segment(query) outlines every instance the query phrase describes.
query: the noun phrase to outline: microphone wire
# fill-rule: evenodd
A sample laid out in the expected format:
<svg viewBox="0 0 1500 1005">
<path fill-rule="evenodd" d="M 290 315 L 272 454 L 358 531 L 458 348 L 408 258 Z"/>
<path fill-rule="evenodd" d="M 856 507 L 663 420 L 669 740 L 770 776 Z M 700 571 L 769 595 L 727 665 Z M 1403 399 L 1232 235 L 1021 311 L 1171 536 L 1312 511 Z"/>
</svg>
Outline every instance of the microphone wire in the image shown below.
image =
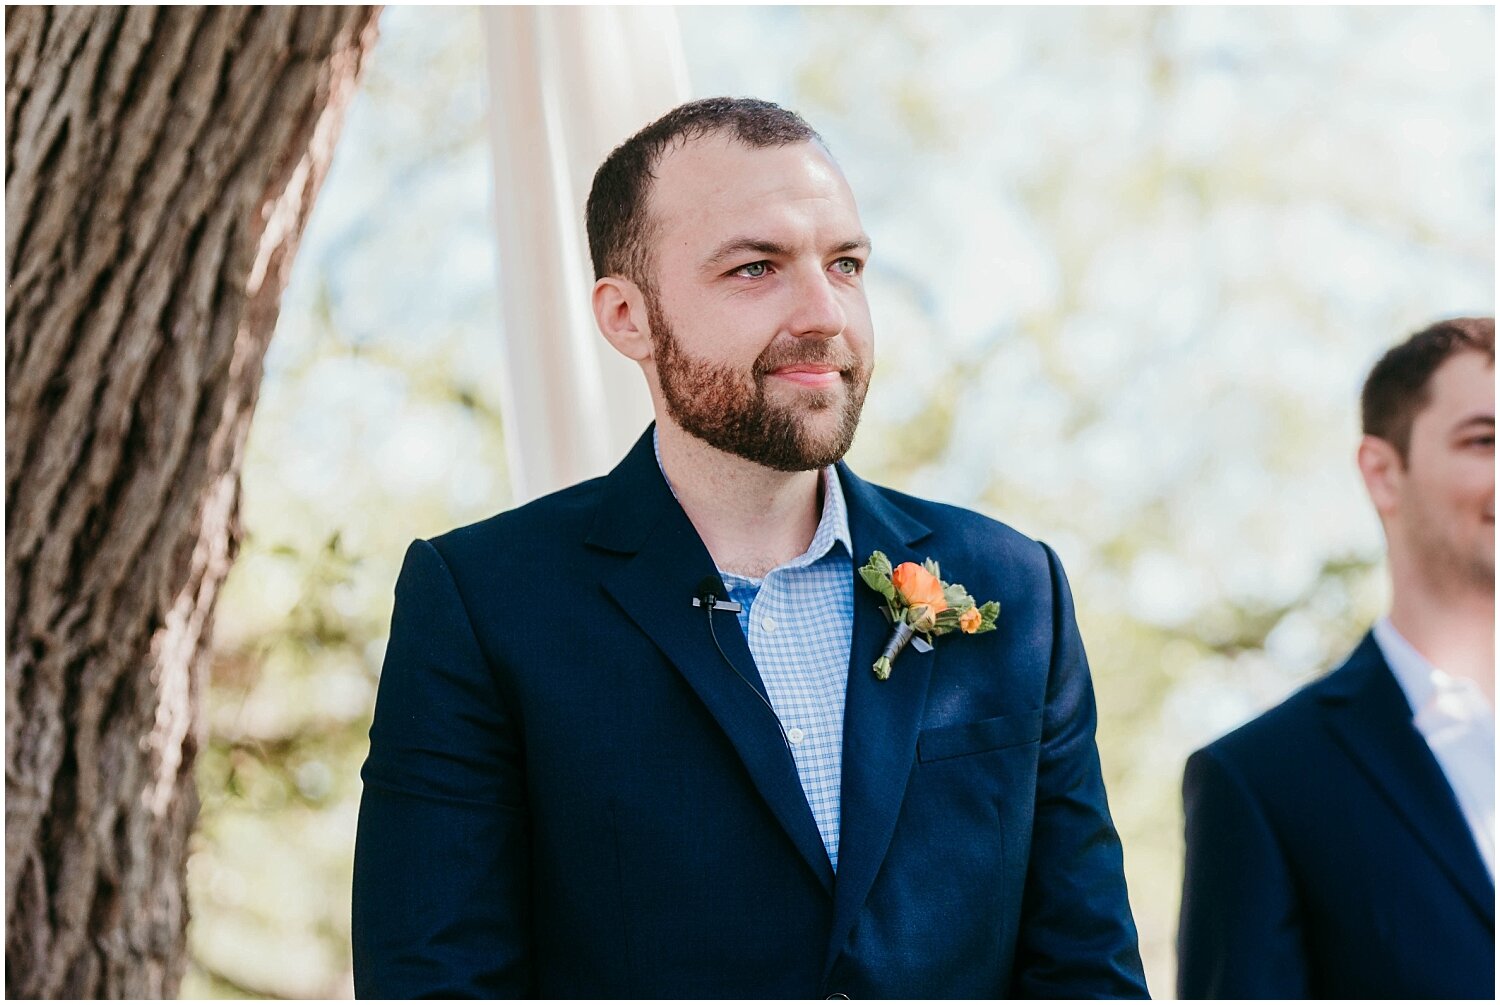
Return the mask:
<svg viewBox="0 0 1500 1005">
<path fill-rule="evenodd" d="M 718 599 L 714 591 L 708 589 L 700 599 L 707 613 L 708 625 L 713 642 L 722 659 L 768 709 L 771 713 L 788 753 L 792 755 L 795 766 L 795 756 L 780 718 L 766 696 L 743 675 L 724 651 L 717 638 L 713 614 Z"/>
</svg>

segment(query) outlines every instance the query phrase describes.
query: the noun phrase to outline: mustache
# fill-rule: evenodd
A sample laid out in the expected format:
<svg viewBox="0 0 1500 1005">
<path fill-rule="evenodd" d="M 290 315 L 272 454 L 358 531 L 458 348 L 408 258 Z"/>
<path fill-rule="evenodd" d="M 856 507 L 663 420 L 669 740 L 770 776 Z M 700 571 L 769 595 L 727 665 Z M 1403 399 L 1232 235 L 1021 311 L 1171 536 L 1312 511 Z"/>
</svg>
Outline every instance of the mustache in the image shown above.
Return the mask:
<svg viewBox="0 0 1500 1005">
<path fill-rule="evenodd" d="M 857 357 L 845 348 L 841 350 L 833 347 L 826 342 L 787 344 L 767 347 L 756 360 L 753 368 L 756 375 L 765 375 L 783 367 L 797 365 L 824 365 L 836 369 L 846 376 L 860 371 L 860 363 Z"/>
</svg>

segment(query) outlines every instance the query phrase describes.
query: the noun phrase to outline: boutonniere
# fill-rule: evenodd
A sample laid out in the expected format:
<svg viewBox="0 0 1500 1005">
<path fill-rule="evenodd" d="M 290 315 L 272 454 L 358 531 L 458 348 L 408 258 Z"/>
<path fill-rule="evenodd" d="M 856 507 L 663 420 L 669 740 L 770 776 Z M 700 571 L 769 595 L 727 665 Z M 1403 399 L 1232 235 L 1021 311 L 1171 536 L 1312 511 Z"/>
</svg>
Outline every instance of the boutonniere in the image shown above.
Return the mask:
<svg viewBox="0 0 1500 1005">
<path fill-rule="evenodd" d="M 872 668 L 877 678 L 883 681 L 890 676 L 893 660 L 912 639 L 919 636 L 930 645 L 932 638 L 957 630 L 965 634 L 976 634 L 993 630 L 1001 607 L 997 600 L 978 605 L 961 584 L 942 582 L 937 562 L 928 557 L 921 566 L 908 561 L 893 569 L 885 553 L 876 550 L 859 573 L 864 582 L 883 596 L 885 612 L 894 625 L 893 633 Z"/>
</svg>

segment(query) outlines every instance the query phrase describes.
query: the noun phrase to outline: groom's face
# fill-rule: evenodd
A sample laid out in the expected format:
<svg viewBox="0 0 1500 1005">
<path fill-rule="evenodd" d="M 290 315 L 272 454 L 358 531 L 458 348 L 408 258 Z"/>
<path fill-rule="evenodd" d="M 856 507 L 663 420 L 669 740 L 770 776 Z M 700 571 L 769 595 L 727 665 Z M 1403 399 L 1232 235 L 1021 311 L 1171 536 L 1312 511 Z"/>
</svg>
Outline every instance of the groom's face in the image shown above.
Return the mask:
<svg viewBox="0 0 1500 1005">
<path fill-rule="evenodd" d="M 766 148 L 748 148 L 723 136 L 711 135 L 670 150 L 658 165 L 650 199 L 654 288 L 644 289 L 653 348 L 651 365 L 669 416 L 688 432 L 717 448 L 771 468 L 792 471 L 822 467 L 842 457 L 852 442 L 872 368 L 872 329 L 862 276 L 869 249 L 851 192 L 841 172 L 819 145 L 808 143 Z"/>
<path fill-rule="evenodd" d="M 1399 516 L 1430 575 L 1493 589 L 1495 570 L 1495 478 L 1494 433 L 1495 388 L 1493 364 L 1480 352 L 1462 351 L 1447 359 L 1433 374 L 1428 385 L 1428 402 L 1413 420 L 1406 467 L 1399 484 L 1401 494 Z"/>
</svg>

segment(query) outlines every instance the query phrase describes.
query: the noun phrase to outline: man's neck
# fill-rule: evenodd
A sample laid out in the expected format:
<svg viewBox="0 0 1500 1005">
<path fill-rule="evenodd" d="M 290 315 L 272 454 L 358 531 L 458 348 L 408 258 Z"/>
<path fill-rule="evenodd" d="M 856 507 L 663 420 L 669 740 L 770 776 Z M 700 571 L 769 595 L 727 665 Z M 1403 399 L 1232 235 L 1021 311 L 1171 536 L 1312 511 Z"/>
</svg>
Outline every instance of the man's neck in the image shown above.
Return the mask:
<svg viewBox="0 0 1500 1005">
<path fill-rule="evenodd" d="M 1493 707 L 1495 679 L 1495 622 L 1494 593 L 1479 588 L 1434 590 L 1411 575 L 1403 575 L 1393 568 L 1393 597 L 1390 619 L 1393 626 L 1432 665 L 1450 675 L 1474 681 Z"/>
<path fill-rule="evenodd" d="M 821 480 L 819 471 L 781 472 L 715 449 L 668 421 L 657 422 L 660 462 L 677 498 L 720 570 L 756 578 L 805 552 L 812 542 L 821 514 Z"/>
</svg>

